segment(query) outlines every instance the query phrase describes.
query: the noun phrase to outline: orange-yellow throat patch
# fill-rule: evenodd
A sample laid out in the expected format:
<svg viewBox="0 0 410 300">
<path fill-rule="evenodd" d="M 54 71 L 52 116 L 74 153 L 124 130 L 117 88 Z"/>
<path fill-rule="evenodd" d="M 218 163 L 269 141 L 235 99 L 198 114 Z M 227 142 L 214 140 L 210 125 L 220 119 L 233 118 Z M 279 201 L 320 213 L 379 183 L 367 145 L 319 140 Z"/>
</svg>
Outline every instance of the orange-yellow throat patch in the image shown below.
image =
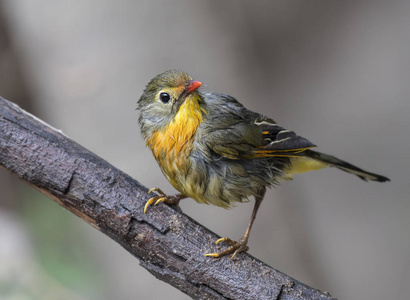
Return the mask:
<svg viewBox="0 0 410 300">
<path fill-rule="evenodd" d="M 199 125 L 203 119 L 203 111 L 198 102 L 200 100 L 198 95 L 192 94 L 193 95 L 188 95 L 184 102 L 179 109 L 174 119 L 167 127 L 153 133 L 147 140 L 147 146 L 149 146 L 161 167 L 168 177 L 173 177 L 172 173 L 176 172 L 175 168 L 183 167 L 185 159 L 190 154 L 194 136 Z"/>
</svg>

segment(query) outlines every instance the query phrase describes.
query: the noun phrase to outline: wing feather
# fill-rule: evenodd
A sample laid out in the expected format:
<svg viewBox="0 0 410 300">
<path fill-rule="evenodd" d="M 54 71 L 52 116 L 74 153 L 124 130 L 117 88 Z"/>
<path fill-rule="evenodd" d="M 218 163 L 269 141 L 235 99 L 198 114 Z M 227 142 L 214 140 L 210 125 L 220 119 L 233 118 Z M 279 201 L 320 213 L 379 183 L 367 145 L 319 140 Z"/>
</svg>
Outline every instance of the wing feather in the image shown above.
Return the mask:
<svg viewBox="0 0 410 300">
<path fill-rule="evenodd" d="M 278 125 L 273 119 L 267 117 L 249 110 L 244 107 L 233 98 L 227 95 L 210 93 L 205 95 L 208 101 L 215 104 L 204 109 L 216 109 L 219 111 L 208 111 L 207 116 L 204 121 L 200 126 L 197 137 L 204 142 L 208 149 L 220 156 L 233 160 L 242 159 L 249 159 L 261 157 L 295 157 L 303 156 L 303 151 L 316 146 L 306 139 L 296 135 L 293 131 L 287 130 Z"/>
<path fill-rule="evenodd" d="M 254 122 L 261 128 L 262 134 L 262 144 L 254 151 L 256 157 L 295 157 L 304 156 L 303 152 L 307 149 L 317 147 L 308 140 L 299 136 L 294 132 L 280 127 L 274 120 L 264 117 L 261 119 Z"/>
</svg>

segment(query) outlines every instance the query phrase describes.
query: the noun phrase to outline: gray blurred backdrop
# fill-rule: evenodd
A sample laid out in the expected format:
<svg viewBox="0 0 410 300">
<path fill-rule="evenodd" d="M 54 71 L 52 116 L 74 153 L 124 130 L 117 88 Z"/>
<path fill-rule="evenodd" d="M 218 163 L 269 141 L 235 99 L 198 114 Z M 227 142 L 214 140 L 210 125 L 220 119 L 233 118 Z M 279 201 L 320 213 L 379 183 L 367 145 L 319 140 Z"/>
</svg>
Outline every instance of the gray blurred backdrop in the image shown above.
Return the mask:
<svg viewBox="0 0 410 300">
<path fill-rule="evenodd" d="M 136 103 L 146 83 L 158 73 L 171 68 L 183 69 L 204 83 L 206 89 L 230 94 L 251 109 L 265 114 L 320 146 L 319 150 L 340 157 L 365 169 L 392 178 L 390 183 L 366 183 L 353 176 L 331 169 L 300 175 L 267 193 L 250 238 L 250 253 L 263 261 L 305 283 L 329 292 L 340 299 L 407 299 L 410 292 L 410 183 L 409 179 L 410 157 L 410 1 L 311 1 L 297 0 L 265 1 L 211 1 L 3 0 L 0 4 L 0 95 L 17 103 L 149 187 L 159 186 L 169 193 L 175 192 L 165 179 L 140 136 L 137 121 Z M 96 230 L 0 169 L 0 299 L 188 299 L 186 295 L 154 278 L 126 251 Z M 229 210 L 196 204 L 193 200 L 184 200 L 181 205 L 183 211 L 218 234 L 236 239 L 240 238 L 247 226 L 254 201 Z"/>
</svg>

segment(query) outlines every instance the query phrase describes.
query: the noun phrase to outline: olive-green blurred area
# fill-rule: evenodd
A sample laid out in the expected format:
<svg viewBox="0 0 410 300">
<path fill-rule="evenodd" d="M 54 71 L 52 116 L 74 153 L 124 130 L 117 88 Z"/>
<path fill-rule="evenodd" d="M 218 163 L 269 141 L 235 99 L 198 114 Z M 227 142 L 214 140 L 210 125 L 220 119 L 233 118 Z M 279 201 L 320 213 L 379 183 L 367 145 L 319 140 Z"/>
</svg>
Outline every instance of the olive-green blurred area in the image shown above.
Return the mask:
<svg viewBox="0 0 410 300">
<path fill-rule="evenodd" d="M 270 265 L 309 285 L 329 292 L 340 299 L 407 299 L 410 292 L 410 184 L 409 180 L 410 158 L 410 0 L 380 1 L 306 1 L 302 0 L 260 1 L 99 1 L 3 0 L 0 5 L 0 95 L 18 104 L 149 187 L 158 186 L 168 193 L 176 193 L 163 176 L 140 136 L 137 121 L 136 103 L 146 83 L 157 74 L 171 68 L 183 69 L 205 84 L 204 89 L 232 95 L 249 108 L 272 117 L 282 126 L 293 130 L 320 146 L 318 150 L 337 156 L 364 169 L 392 178 L 390 183 L 367 183 L 338 170 L 330 169 L 299 175 L 266 194 L 250 237 L 250 253 Z M 189 299 L 186 295 L 155 278 L 139 265 L 138 261 L 113 241 L 4 170 L 0 170 L 0 299 Z M 254 201 L 229 210 L 198 204 L 189 198 L 181 203 L 181 210 L 220 235 L 238 239 L 244 234 Z"/>
<path fill-rule="evenodd" d="M 58 205 L 47 200 L 47 198 L 26 186 L 18 184 L 19 191 L 14 199 L 13 210 L 0 210 L 0 217 L 2 245 L 0 247 L 1 260 L 0 277 L 0 299 L 97 299 L 104 291 L 98 287 L 102 279 L 98 262 L 90 257 L 90 253 L 97 250 L 88 241 L 77 222 L 71 220 L 71 215 L 62 210 Z"/>
</svg>

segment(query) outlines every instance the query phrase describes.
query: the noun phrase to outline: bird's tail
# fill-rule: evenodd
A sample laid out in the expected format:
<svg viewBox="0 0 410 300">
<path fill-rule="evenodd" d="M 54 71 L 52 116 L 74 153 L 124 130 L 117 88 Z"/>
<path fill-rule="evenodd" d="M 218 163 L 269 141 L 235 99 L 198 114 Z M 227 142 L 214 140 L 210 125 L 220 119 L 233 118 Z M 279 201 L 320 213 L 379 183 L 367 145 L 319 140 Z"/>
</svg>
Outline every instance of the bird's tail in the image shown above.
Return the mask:
<svg viewBox="0 0 410 300">
<path fill-rule="evenodd" d="M 323 162 L 346 172 L 353 174 L 366 181 L 369 180 L 375 181 L 382 182 L 390 181 L 390 179 L 386 177 L 376 174 L 365 171 L 351 164 L 341 160 L 333 156 L 322 153 L 308 149 L 304 151 L 304 155 L 313 159 Z"/>
</svg>

